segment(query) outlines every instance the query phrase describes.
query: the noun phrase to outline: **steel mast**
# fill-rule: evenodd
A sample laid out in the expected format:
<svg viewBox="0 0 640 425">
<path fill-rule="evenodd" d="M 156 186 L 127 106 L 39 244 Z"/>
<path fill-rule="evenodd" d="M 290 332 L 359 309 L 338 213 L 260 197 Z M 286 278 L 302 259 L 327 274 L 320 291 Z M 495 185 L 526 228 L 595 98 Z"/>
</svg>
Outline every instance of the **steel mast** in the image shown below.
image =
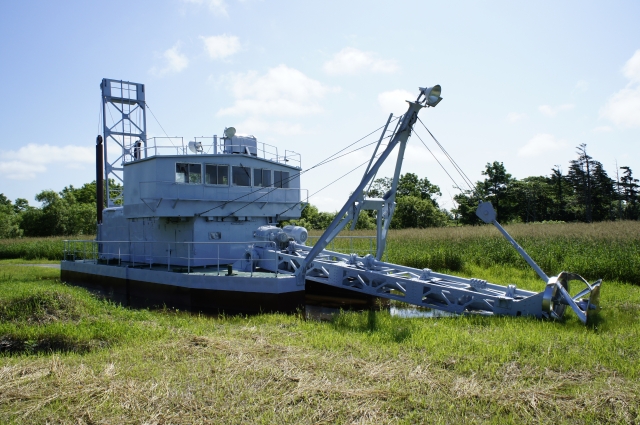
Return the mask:
<svg viewBox="0 0 640 425">
<path fill-rule="evenodd" d="M 144 84 L 104 78 L 101 83 L 102 99 L 102 117 L 104 148 L 104 173 L 105 179 L 107 208 L 123 202 L 123 193 L 116 193 L 111 186 L 111 182 L 118 181 L 123 184 L 123 166 L 125 162 L 143 158 L 147 156 L 146 110 Z M 108 124 L 107 117 L 111 118 L 112 124 Z"/>
<path fill-rule="evenodd" d="M 409 105 L 408 110 L 402 117 L 394 135 L 385 149 L 377 160 L 364 175 L 360 183 L 345 204 L 302 262 L 296 273 L 298 285 L 304 285 L 307 267 L 316 257 L 346 225 L 351 220 L 357 220 L 357 213 L 361 208 L 374 207 L 384 212 L 384 228 L 378 232 L 378 246 L 377 255 L 381 256 L 385 246 L 387 233 L 395 207 L 395 194 L 407 140 L 410 136 L 420 110 L 425 107 L 434 107 L 442 100 L 440 84 L 426 88 L 420 88 L 420 93 L 415 102 L 407 101 Z M 368 206 L 364 199 L 363 192 L 365 188 L 374 177 L 380 167 L 398 144 L 400 146 L 391 190 L 383 199 L 385 209 L 380 209 L 380 200 L 371 202 Z"/>
</svg>

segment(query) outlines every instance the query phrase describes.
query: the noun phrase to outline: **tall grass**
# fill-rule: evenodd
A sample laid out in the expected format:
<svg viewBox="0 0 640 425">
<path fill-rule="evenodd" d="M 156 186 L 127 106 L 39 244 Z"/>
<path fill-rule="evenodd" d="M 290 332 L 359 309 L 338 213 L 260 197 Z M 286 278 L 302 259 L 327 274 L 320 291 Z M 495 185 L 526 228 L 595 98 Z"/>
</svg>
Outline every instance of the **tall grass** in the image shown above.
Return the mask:
<svg viewBox="0 0 640 425">
<path fill-rule="evenodd" d="M 185 423 L 502 423 L 637 423 L 640 418 L 640 287 L 613 281 L 602 294 L 602 318 L 596 326 L 584 327 L 574 315 L 561 322 L 529 318 L 472 316 L 434 319 L 402 319 L 383 312 L 343 313 L 330 322 L 305 321 L 302 315 L 276 314 L 212 318 L 171 311 L 130 310 L 93 297 L 85 290 L 60 284 L 57 270 L 0 264 L 0 383 L 0 423 Z M 494 266 L 486 271 L 494 282 L 515 274 L 518 286 L 530 286 L 533 279 L 508 266 Z"/>
<path fill-rule="evenodd" d="M 541 224 L 518 224 L 506 226 L 507 230 L 549 276 L 565 271 L 575 272 L 592 281 L 596 279 L 617 280 L 640 284 L 640 221 L 619 221 L 617 222 Z M 496 265 L 506 265 L 526 270 L 531 268 L 492 225 L 445 228 L 390 230 L 385 258 L 389 262 L 417 268 L 429 268 L 439 271 L 466 271 L 472 266 L 489 267 Z M 63 241 L 74 237 L 55 237 L 51 238 L 25 238 L 0 240 L 0 259 L 20 259 L 30 260 L 43 259 L 57 261 L 62 259 Z M 371 247 L 369 240 L 356 239 L 352 241 L 337 239 L 330 247 L 342 252 L 354 251 L 363 254 L 369 252 Z M 358 236 L 372 235 L 371 231 L 342 232 L 342 235 Z M 314 231 L 311 235 L 318 235 L 322 232 Z M 83 235 L 82 239 L 92 239 Z"/>
<path fill-rule="evenodd" d="M 27 260 L 61 260 L 63 256 L 63 241 L 66 239 L 74 239 L 74 237 L 47 237 L 45 238 L 28 238 L 0 239 L 0 259 L 15 259 L 19 258 Z M 93 239 L 85 235 L 77 238 L 82 239 Z"/>
<path fill-rule="evenodd" d="M 148 319 L 148 312 L 141 310 L 129 310 L 105 301 L 99 301 L 86 291 L 59 283 L 60 271 L 56 269 L 2 265 L 0 269 L 0 353 L 32 353 L 57 351 L 68 352 L 85 352 L 140 337 L 150 332 L 130 324 Z"/>
<path fill-rule="evenodd" d="M 590 280 L 600 279 L 616 280 L 640 284 L 640 221 L 622 221 L 620 222 L 544 224 L 519 224 L 506 226 L 507 230 L 549 276 L 565 271 L 575 272 Z M 419 268 L 429 268 L 439 271 L 464 271 L 475 265 L 484 268 L 501 265 L 530 270 L 529 266 L 492 225 L 447 228 L 395 230 L 389 233 L 385 259 L 389 262 Z M 349 240 L 335 241 L 335 249 L 346 253 L 351 248 Z M 361 253 L 368 250 L 369 242 L 354 240 L 355 250 Z M 342 233 L 356 236 L 371 235 L 366 230 Z"/>
</svg>

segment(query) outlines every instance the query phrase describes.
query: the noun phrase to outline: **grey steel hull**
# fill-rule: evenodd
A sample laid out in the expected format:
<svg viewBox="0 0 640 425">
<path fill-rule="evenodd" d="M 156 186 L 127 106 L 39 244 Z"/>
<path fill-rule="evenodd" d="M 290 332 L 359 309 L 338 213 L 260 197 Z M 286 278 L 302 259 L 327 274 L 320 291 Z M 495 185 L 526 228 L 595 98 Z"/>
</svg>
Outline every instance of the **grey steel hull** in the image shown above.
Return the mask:
<svg viewBox="0 0 640 425">
<path fill-rule="evenodd" d="M 250 277 L 241 275 L 227 276 L 208 273 L 185 273 L 155 270 L 70 261 L 62 261 L 61 266 L 61 280 L 67 283 L 84 287 L 124 306 L 158 308 L 165 307 L 209 314 L 257 314 L 263 312 L 294 312 L 305 307 L 305 287 L 297 286 L 293 276 Z"/>
</svg>

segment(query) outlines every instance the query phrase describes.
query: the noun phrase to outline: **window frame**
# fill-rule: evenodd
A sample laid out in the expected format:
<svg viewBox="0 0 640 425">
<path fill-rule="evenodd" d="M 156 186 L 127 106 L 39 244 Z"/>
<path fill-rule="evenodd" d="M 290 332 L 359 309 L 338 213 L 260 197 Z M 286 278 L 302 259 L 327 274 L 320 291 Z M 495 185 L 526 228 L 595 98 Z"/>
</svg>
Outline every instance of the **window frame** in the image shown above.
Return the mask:
<svg viewBox="0 0 640 425">
<path fill-rule="evenodd" d="M 232 186 L 241 187 L 251 187 L 253 182 L 252 173 L 252 167 L 248 167 L 241 165 L 231 165 L 231 184 Z M 243 174 L 247 176 L 249 180 L 247 185 L 239 184 L 238 185 L 235 181 L 235 176 L 234 169 L 237 168 L 241 168 L 245 169 Z"/>
<path fill-rule="evenodd" d="M 274 170 L 273 177 L 273 186 L 279 188 L 283 188 L 288 189 L 290 188 L 291 176 L 289 171 L 281 170 Z M 280 174 L 280 180 L 277 180 L 276 176 L 276 172 Z M 286 177 L 282 176 L 286 174 Z"/>
<path fill-rule="evenodd" d="M 202 184 L 203 182 L 202 163 L 180 162 L 175 162 L 174 182 L 177 184 L 186 184 L 193 185 Z M 191 166 L 200 166 L 200 177 L 198 182 L 191 182 Z M 182 165 L 186 166 L 186 181 L 178 181 L 178 165 Z M 197 173 L 192 173 L 195 174 Z"/>
<path fill-rule="evenodd" d="M 204 175 L 205 175 L 204 183 L 205 185 L 214 186 L 229 186 L 230 182 L 229 173 L 230 166 L 231 165 L 227 164 L 205 163 L 205 171 Z M 219 167 L 225 167 L 227 168 L 226 177 L 225 175 L 227 182 L 225 183 L 207 183 L 207 167 L 209 167 L 210 166 L 214 166 L 216 170 L 216 180 L 217 182 L 220 176 L 219 171 Z"/>
<path fill-rule="evenodd" d="M 264 168 L 253 168 L 253 186 L 256 187 L 272 187 L 273 185 L 273 171 L 272 169 Z M 260 171 L 260 183 L 262 184 L 256 184 L 256 171 Z M 267 173 L 268 179 L 268 184 L 264 184 L 265 177 L 265 173 Z"/>
</svg>

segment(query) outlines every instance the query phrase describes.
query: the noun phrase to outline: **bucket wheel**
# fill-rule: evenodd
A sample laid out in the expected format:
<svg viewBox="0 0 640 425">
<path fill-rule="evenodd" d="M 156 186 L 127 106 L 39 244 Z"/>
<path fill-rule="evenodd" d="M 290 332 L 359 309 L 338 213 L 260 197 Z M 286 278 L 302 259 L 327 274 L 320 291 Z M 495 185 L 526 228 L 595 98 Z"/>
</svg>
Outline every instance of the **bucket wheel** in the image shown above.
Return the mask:
<svg viewBox="0 0 640 425">
<path fill-rule="evenodd" d="M 600 289 L 602 281 L 599 280 L 591 284 L 579 275 L 562 271 L 558 276 L 550 278 L 543 295 L 542 309 L 545 316 L 557 319 L 562 318 L 568 305 L 572 309 L 584 324 L 595 317 L 600 312 Z M 578 281 L 584 284 L 585 288 L 579 292 L 574 296 L 570 296 L 569 287 L 569 281 Z"/>
</svg>

